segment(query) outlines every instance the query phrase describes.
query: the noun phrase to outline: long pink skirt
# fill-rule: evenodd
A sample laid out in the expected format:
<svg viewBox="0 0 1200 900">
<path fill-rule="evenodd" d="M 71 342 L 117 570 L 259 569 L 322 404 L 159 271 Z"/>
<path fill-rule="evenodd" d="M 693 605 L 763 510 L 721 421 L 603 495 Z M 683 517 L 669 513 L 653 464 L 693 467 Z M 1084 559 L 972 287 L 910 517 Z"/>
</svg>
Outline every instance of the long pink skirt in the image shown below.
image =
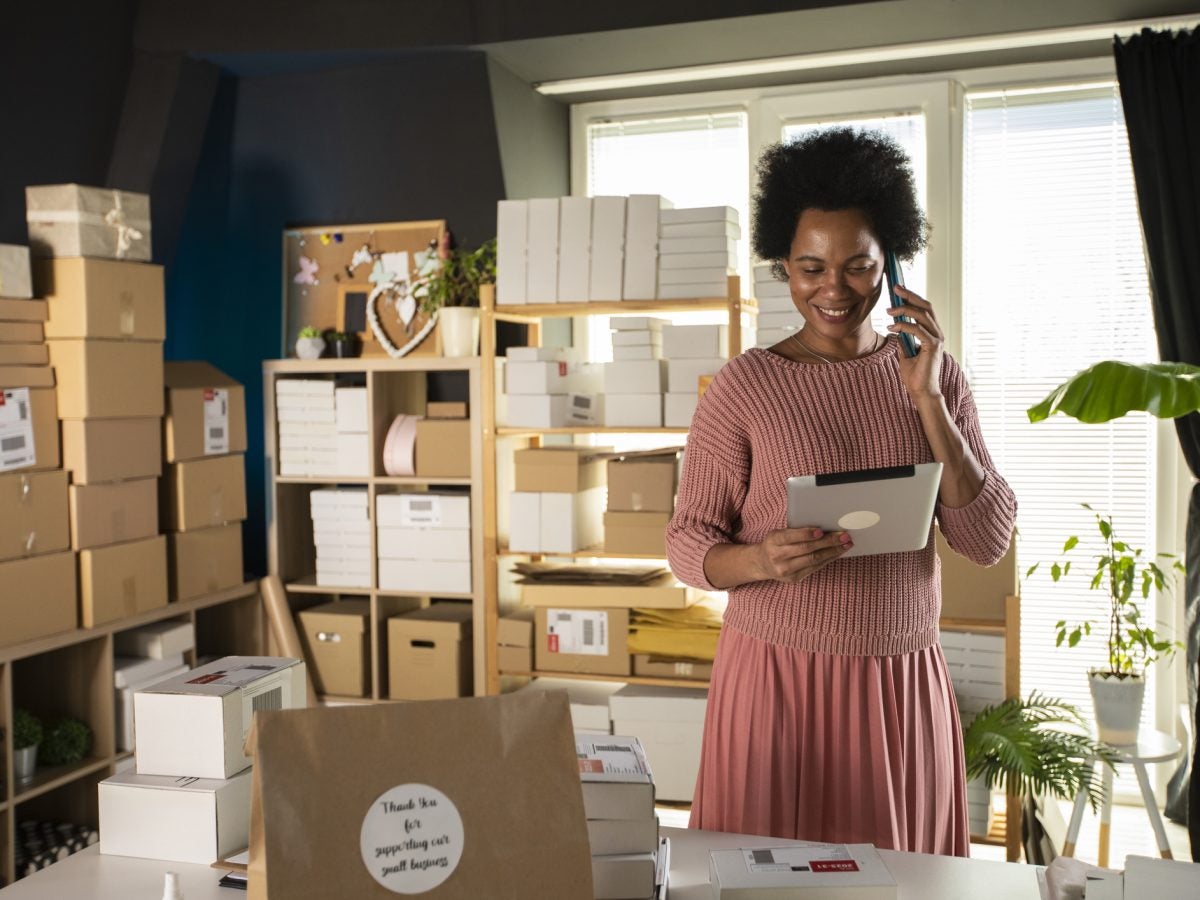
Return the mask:
<svg viewBox="0 0 1200 900">
<path fill-rule="evenodd" d="M 757 640 L 727 627 L 722 632 L 712 678 L 700 768 L 689 824 L 693 828 L 794 839 L 848 843 L 872 843 L 881 848 L 959 856 L 969 855 L 962 742 L 957 710 L 940 646 L 891 657 L 844 656 L 805 652 Z"/>
</svg>

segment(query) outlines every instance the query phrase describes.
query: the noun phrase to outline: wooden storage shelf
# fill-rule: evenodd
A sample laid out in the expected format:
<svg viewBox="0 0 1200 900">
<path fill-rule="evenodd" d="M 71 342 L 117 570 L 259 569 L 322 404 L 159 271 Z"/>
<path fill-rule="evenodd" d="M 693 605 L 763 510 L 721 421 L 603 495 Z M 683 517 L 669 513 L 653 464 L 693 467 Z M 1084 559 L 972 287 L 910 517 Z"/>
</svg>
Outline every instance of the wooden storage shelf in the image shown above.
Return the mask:
<svg viewBox="0 0 1200 900">
<path fill-rule="evenodd" d="M 345 484 L 350 485 L 366 485 L 372 480 L 368 477 L 364 476 L 279 476 L 275 479 L 278 484 L 295 484 L 320 486 Z"/>
<path fill-rule="evenodd" d="M 116 760 L 115 756 L 96 757 L 90 756 L 79 763 L 72 765 L 39 768 L 30 784 L 18 786 L 12 800 L 14 806 L 33 799 L 82 778 L 108 768 Z"/>
<path fill-rule="evenodd" d="M 498 674 L 502 677 L 536 678 L 541 677 L 572 680 L 635 684 L 657 686 L 708 688 L 710 684 L 709 680 L 639 676 L 605 675 L 548 671 L 537 670 L 532 672 L 517 672 L 503 671 Z"/>
<path fill-rule="evenodd" d="M 550 552 L 515 551 L 505 546 L 501 546 L 496 553 L 501 557 L 529 557 L 533 556 L 554 558 L 599 559 L 628 559 L 665 560 L 664 556 L 658 555 L 609 552 L 598 546 L 594 546 L 570 553 Z"/>
<path fill-rule="evenodd" d="M 563 302 L 548 304 L 497 304 L 492 309 L 492 314 L 497 320 L 506 321 L 536 322 L 540 319 L 603 315 L 648 314 L 665 314 L 702 311 L 731 311 L 757 314 L 757 305 L 754 300 L 736 297 L 741 283 L 737 278 L 730 278 L 732 296 L 720 298 L 702 298 L 675 300 L 663 300 Z"/>
<path fill-rule="evenodd" d="M 331 586 L 316 584 L 315 575 L 310 575 L 284 584 L 287 591 L 299 593 L 324 594 L 353 595 L 370 595 L 374 589 L 369 587 Z"/>
<path fill-rule="evenodd" d="M 502 426 L 495 429 L 495 434 L 499 437 L 546 435 L 580 435 L 603 434 L 686 434 L 689 429 L 681 427 L 665 427 L 577 426 L 538 429 L 534 428 Z"/>
<path fill-rule="evenodd" d="M 405 476 L 381 476 L 371 480 L 378 485 L 417 486 L 471 486 L 473 481 L 469 478 L 462 478 L 442 477 L 444 478 Z"/>
<path fill-rule="evenodd" d="M 411 598 L 415 599 L 428 598 L 439 600 L 472 601 L 476 598 L 474 593 L 434 592 L 423 590 L 406 591 L 391 589 L 377 589 L 373 591 L 381 597 L 396 598 Z"/>
</svg>

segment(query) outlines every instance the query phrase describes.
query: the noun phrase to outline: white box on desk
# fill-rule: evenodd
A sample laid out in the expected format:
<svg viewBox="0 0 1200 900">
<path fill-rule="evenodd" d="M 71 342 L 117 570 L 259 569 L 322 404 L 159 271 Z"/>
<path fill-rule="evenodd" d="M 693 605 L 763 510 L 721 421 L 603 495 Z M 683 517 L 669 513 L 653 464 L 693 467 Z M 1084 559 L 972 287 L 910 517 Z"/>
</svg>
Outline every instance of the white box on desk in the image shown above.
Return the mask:
<svg viewBox="0 0 1200 900">
<path fill-rule="evenodd" d="M 544 492 L 540 494 L 540 551 L 548 553 L 572 553 L 601 543 L 603 538 L 603 513 L 606 496 L 605 488 L 596 488 L 575 493 Z"/>
<path fill-rule="evenodd" d="M 518 552 L 540 552 L 541 532 L 541 494 L 537 492 L 511 492 L 510 497 L 509 549 Z"/>
<path fill-rule="evenodd" d="M 652 774 L 652 767 L 638 738 L 628 735 L 600 736 L 576 732 L 575 740 L 584 804 L 585 818 L 590 819 L 653 819 L 657 780 Z"/>
<path fill-rule="evenodd" d="M 606 395 L 611 396 L 615 394 L 649 394 L 660 393 L 663 389 L 666 360 L 629 360 L 604 363 L 604 390 Z M 609 408 L 613 405 L 610 401 Z"/>
<path fill-rule="evenodd" d="M 585 302 L 589 299 L 592 237 L 592 198 L 571 196 L 560 199 L 559 261 L 558 266 L 558 297 L 560 302 Z"/>
<path fill-rule="evenodd" d="M 604 419 L 605 426 L 622 427 L 662 427 L 662 393 L 639 394 L 607 394 L 605 398 Z"/>
<path fill-rule="evenodd" d="M 727 325 L 719 324 L 710 325 L 674 325 L 663 329 L 663 355 L 668 359 L 726 358 L 728 354 Z"/>
<path fill-rule="evenodd" d="M 682 689 L 629 685 L 610 696 L 609 703 L 614 733 L 638 736 L 655 777 L 656 794 L 659 799 L 687 801 L 692 797 L 698 770 L 708 692 L 702 689 Z"/>
<path fill-rule="evenodd" d="M 539 347 L 528 346 L 524 347 L 509 347 L 506 352 L 506 357 L 509 363 L 518 362 L 536 362 L 569 361 L 574 355 L 573 349 L 565 347 Z"/>
<path fill-rule="evenodd" d="M 724 298 L 728 292 L 728 282 L 724 279 L 715 281 L 669 284 L 659 284 L 658 298 L 667 300 L 676 299 L 690 299 L 697 298 L 707 299 Z"/>
<path fill-rule="evenodd" d="M 215 862 L 241 850 L 248 844 L 252 769 L 248 769 L 228 779 L 153 776 L 129 773 L 112 776 L 98 784 L 100 852 L 105 855 L 128 856 L 205 865 Z"/>
<path fill-rule="evenodd" d="M 628 301 L 652 300 L 656 298 L 657 291 L 658 258 L 655 252 L 643 251 L 635 254 L 627 251 L 624 262 L 623 286 L 621 299 Z"/>
<path fill-rule="evenodd" d="M 709 876 L 713 900 L 794 900 L 805 897 L 853 900 L 895 900 L 899 895 L 897 883 L 872 844 L 839 845 L 804 842 L 776 848 L 712 850 L 709 859 Z"/>
<path fill-rule="evenodd" d="M 134 694 L 137 769 L 140 774 L 226 779 L 251 765 L 252 759 L 243 753 L 242 746 L 255 711 L 300 708 L 308 704 L 304 662 L 295 658 L 232 656 L 221 659 Z"/>
<path fill-rule="evenodd" d="M 389 558 L 422 559 L 457 561 L 469 560 L 471 551 L 470 529 L 415 528 L 379 526 L 377 541 L 377 556 L 382 559 Z"/>
<path fill-rule="evenodd" d="M 460 529 L 470 529 L 470 496 L 464 493 L 443 493 L 431 492 L 415 493 L 379 494 L 376 500 L 376 520 L 378 525 L 391 526 Z"/>
<path fill-rule="evenodd" d="M 699 400 L 699 396 L 697 391 L 678 393 L 664 393 L 663 427 L 673 428 L 680 427 L 686 428 L 690 427 Z"/>
<path fill-rule="evenodd" d="M 700 377 L 706 375 L 716 375 L 728 360 L 723 356 L 711 358 L 671 358 L 667 360 L 668 374 L 667 393 L 698 392 Z"/>
<path fill-rule="evenodd" d="M 195 644 L 195 629 L 190 621 L 165 620 L 114 633 L 114 653 L 120 657 L 137 657 L 146 659 L 165 660 L 172 659 L 194 648 Z"/>
<path fill-rule="evenodd" d="M 340 475 L 364 477 L 369 475 L 371 454 L 370 449 L 370 441 L 368 433 L 348 433 L 338 432 L 337 439 L 336 463 Z"/>
<path fill-rule="evenodd" d="M 622 900 L 638 897 L 650 898 L 655 890 L 657 866 L 654 852 L 645 853 L 592 856 L 593 897 L 597 900 Z"/>
<path fill-rule="evenodd" d="M 528 200 L 500 200 L 497 205 L 497 271 L 496 304 L 522 304 L 526 302 L 528 227 Z"/>
<path fill-rule="evenodd" d="M 367 389 L 363 387 L 338 387 L 335 391 L 336 426 L 338 431 L 352 433 L 361 432 L 365 433 L 369 430 L 368 423 Z"/>
<path fill-rule="evenodd" d="M 643 345 L 613 345 L 613 361 L 648 360 L 657 360 L 662 358 L 662 353 L 659 344 L 647 344 Z"/>
<path fill-rule="evenodd" d="M 737 209 L 729 206 L 711 206 L 707 207 L 693 207 L 673 209 L 665 209 L 660 212 L 660 220 L 662 224 L 673 225 L 701 222 L 726 222 L 739 223 L 739 217 Z"/>
<path fill-rule="evenodd" d="M 593 856 L 636 853 L 652 853 L 657 850 L 659 839 L 659 823 L 657 818 L 651 819 L 588 819 L 587 824 L 590 850 Z"/>
<path fill-rule="evenodd" d="M 464 594 L 471 592 L 471 567 L 469 561 L 394 559 L 379 559 L 379 590 L 384 591 L 392 590 L 410 593 L 435 594 L 447 593 Z"/>
<path fill-rule="evenodd" d="M 623 286 L 624 248 L 626 221 L 626 197 L 597 196 L 592 198 L 592 242 L 588 300 L 614 301 L 621 299 Z"/>
<path fill-rule="evenodd" d="M 133 695 L 139 690 L 149 687 L 158 682 L 172 678 L 189 671 L 181 652 L 162 659 L 114 658 L 114 693 L 116 732 L 116 748 L 118 752 L 129 752 L 135 748 L 135 731 Z"/>
<path fill-rule="evenodd" d="M 527 283 L 526 294 L 528 303 L 551 303 L 558 300 L 559 198 L 539 198 L 529 200 L 528 215 Z"/>
</svg>

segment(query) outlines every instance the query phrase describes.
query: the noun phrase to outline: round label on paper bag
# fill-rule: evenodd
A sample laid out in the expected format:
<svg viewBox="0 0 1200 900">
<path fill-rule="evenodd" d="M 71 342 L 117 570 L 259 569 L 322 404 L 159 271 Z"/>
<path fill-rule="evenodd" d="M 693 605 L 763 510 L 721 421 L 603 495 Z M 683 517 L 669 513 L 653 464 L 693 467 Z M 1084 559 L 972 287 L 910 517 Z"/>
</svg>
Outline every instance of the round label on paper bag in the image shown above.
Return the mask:
<svg viewBox="0 0 1200 900">
<path fill-rule="evenodd" d="M 363 862 L 374 879 L 390 891 L 401 894 L 420 894 L 438 887 L 452 875 L 461 859 L 464 842 L 464 830 L 461 817 L 454 803 L 438 789 L 428 785 L 409 783 L 392 788 L 381 795 L 368 809 L 361 828 L 360 843 Z"/>
</svg>

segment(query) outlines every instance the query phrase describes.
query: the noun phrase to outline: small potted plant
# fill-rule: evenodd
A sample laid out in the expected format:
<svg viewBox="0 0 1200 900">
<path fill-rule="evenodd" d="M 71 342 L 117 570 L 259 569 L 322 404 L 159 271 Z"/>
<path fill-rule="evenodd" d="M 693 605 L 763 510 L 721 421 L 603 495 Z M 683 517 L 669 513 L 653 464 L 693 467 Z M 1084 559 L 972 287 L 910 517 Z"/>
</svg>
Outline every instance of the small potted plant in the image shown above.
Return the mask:
<svg viewBox="0 0 1200 900">
<path fill-rule="evenodd" d="M 298 358 L 306 360 L 312 360 L 320 358 L 324 352 L 326 345 L 325 340 L 320 330 L 313 326 L 304 326 L 299 333 L 295 345 L 295 351 Z"/>
<path fill-rule="evenodd" d="M 37 768 L 38 747 L 43 739 L 43 727 L 41 721 L 33 714 L 23 708 L 15 708 L 13 716 L 13 725 L 12 744 L 14 756 L 14 775 L 18 784 L 25 783 L 32 779 Z"/>
<path fill-rule="evenodd" d="M 438 311 L 443 356 L 452 357 L 472 356 L 478 353 L 480 285 L 496 281 L 496 239 L 491 239 L 472 251 L 452 246 L 450 232 L 445 232 L 437 253 L 440 263 L 421 278 L 414 293 L 423 311 L 430 313 Z"/>
<path fill-rule="evenodd" d="M 90 727 L 79 719 L 72 717 L 62 717 L 51 721 L 47 724 L 41 746 L 41 761 L 43 765 L 51 766 L 74 765 L 82 761 L 91 750 L 93 737 Z"/>
<path fill-rule="evenodd" d="M 338 331 L 334 331 L 329 334 L 329 342 L 336 358 L 353 358 L 359 355 L 358 337 L 354 333 Z"/>
</svg>

